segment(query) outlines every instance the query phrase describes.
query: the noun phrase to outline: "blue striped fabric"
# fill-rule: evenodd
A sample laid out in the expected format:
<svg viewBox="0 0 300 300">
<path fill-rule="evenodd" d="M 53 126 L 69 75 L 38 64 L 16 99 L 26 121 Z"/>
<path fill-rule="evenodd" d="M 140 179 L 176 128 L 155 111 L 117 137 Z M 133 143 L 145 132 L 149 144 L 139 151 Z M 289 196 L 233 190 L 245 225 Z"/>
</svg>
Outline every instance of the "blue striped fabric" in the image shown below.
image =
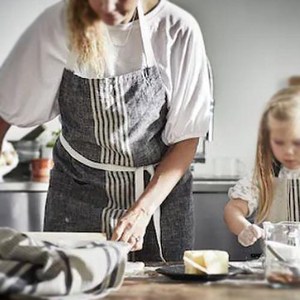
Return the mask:
<svg viewBox="0 0 300 300">
<path fill-rule="evenodd" d="M 52 243 L 37 241 L 23 233 L 10 228 L 0 228 L 0 294 L 23 294 L 35 296 L 44 296 L 48 298 L 59 299 L 69 298 L 76 299 L 95 299 L 105 295 L 110 291 L 120 288 L 123 281 L 128 250 L 128 245 L 124 243 L 108 241 L 102 242 L 88 242 L 80 243 L 80 246 L 59 246 Z"/>
</svg>

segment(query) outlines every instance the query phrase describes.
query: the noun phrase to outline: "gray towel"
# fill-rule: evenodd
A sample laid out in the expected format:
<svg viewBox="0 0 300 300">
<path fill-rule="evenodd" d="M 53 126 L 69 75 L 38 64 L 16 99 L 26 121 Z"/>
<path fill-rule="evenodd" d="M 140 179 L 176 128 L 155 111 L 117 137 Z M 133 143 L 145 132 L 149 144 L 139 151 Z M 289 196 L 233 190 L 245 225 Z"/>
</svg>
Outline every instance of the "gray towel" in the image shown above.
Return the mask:
<svg viewBox="0 0 300 300">
<path fill-rule="evenodd" d="M 121 242 L 87 242 L 75 247 L 63 247 L 47 242 L 36 241 L 25 234 L 10 228 L 0 228 L 0 294 L 18 294 L 51 297 L 62 299 L 62 296 L 68 298 L 77 299 L 86 299 L 99 298 L 105 295 L 110 291 L 119 288 L 123 281 L 128 249 L 128 245 Z"/>
</svg>

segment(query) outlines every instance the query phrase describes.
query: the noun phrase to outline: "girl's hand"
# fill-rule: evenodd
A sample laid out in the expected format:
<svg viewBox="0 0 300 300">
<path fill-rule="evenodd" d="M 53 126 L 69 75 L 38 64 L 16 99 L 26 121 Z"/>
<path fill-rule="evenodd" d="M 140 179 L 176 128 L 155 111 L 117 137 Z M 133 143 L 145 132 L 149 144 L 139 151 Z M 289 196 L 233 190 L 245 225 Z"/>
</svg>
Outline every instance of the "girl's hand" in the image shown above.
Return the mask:
<svg viewBox="0 0 300 300">
<path fill-rule="evenodd" d="M 259 239 L 263 237 L 264 237 L 264 230 L 258 226 L 254 224 L 251 224 L 241 231 L 239 235 L 238 236 L 238 240 L 240 244 L 246 247 L 251 245 L 253 244 Z"/>
<path fill-rule="evenodd" d="M 144 209 L 136 207 L 131 207 L 126 213 L 119 221 L 113 232 L 112 239 L 113 240 L 126 242 L 130 244 L 132 248 L 131 251 L 141 250 L 143 246 L 144 237 L 146 230 L 151 218 L 151 214 L 147 213 Z"/>
</svg>

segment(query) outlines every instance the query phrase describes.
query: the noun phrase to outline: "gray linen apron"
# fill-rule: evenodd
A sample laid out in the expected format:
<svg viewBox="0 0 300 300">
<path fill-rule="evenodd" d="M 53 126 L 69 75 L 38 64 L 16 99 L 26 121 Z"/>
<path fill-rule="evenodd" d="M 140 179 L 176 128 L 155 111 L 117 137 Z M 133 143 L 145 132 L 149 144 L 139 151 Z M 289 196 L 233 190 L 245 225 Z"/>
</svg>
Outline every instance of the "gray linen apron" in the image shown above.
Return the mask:
<svg viewBox="0 0 300 300">
<path fill-rule="evenodd" d="M 62 134 L 54 147 L 54 168 L 52 169 L 46 205 L 44 231 L 58 231 L 105 232 L 109 239 L 118 220 L 141 194 L 153 175 L 155 165 L 159 163 L 167 148 L 161 137 L 166 121 L 168 111 L 166 93 L 159 71 L 156 65 L 146 21 L 139 0 L 138 9 L 141 36 L 147 67 L 121 76 L 99 79 L 89 79 L 80 77 L 65 68 L 59 92 L 59 103 L 62 122 Z M 135 259 L 145 261 L 158 261 L 164 258 L 170 261 L 182 260 L 183 251 L 193 248 L 193 235 L 192 178 L 189 170 L 178 183 L 161 206 L 155 213 L 146 230 L 143 249 L 135 252 Z"/>
</svg>

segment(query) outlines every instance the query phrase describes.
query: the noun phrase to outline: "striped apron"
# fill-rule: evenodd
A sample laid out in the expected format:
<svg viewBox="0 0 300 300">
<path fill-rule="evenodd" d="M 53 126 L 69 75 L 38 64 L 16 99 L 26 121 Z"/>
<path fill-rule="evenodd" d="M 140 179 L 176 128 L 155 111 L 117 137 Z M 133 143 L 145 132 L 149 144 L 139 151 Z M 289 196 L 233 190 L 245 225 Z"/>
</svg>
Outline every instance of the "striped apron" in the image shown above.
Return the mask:
<svg viewBox="0 0 300 300">
<path fill-rule="evenodd" d="M 91 79 L 83 78 L 66 69 L 64 71 L 59 93 L 59 102 L 62 124 L 62 134 L 54 147 L 54 168 L 52 169 L 46 205 L 44 231 L 103 231 L 109 239 L 119 219 L 141 194 L 153 175 L 155 167 L 167 151 L 167 146 L 163 143 L 161 135 L 165 125 L 168 111 L 166 93 L 155 59 L 148 30 L 140 1 L 138 1 L 138 9 L 141 38 L 147 67 L 121 76 L 99 79 Z M 187 171 L 151 219 L 145 234 L 143 249 L 135 252 L 135 260 L 158 261 L 162 259 L 177 261 L 182 259 L 183 251 L 192 248 L 193 235 L 192 178 L 190 171 Z"/>
<path fill-rule="evenodd" d="M 275 223 L 283 221 L 293 221 L 300 222 L 300 179 L 294 178 L 295 179 L 280 178 L 276 178 L 274 185 L 275 185 L 273 201 L 268 220 Z"/>
</svg>

